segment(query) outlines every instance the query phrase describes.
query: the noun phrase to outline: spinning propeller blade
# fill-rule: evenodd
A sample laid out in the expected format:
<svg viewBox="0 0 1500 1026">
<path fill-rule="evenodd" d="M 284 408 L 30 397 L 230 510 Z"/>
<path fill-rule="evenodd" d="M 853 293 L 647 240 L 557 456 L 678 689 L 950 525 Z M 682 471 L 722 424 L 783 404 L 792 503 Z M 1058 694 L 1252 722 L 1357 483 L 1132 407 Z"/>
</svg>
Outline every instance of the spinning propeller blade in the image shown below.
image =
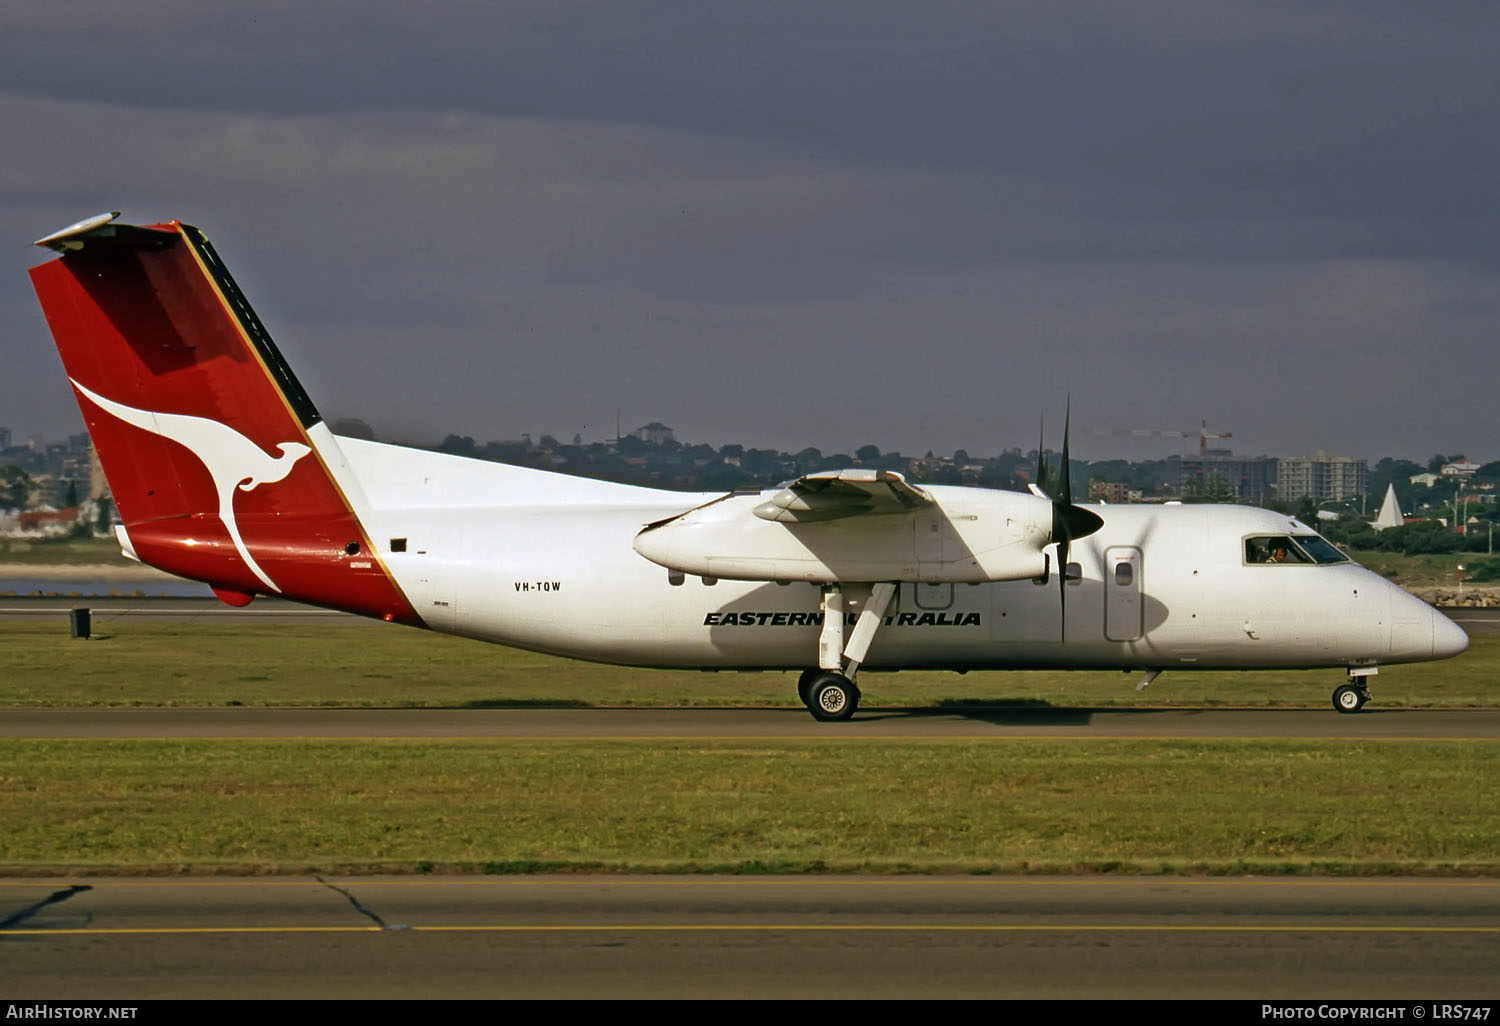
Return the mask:
<svg viewBox="0 0 1500 1026">
<path fill-rule="evenodd" d="M 1074 505 L 1071 484 L 1070 455 L 1070 397 L 1065 418 L 1065 427 L 1057 489 L 1048 493 L 1052 499 L 1052 538 L 1057 544 L 1059 580 L 1060 618 L 1060 641 L 1066 641 L 1066 590 L 1070 548 L 1073 540 L 1089 536 L 1099 530 L 1103 524 L 1102 519 L 1092 512 Z M 1039 450 L 1039 475 L 1043 465 Z"/>
</svg>

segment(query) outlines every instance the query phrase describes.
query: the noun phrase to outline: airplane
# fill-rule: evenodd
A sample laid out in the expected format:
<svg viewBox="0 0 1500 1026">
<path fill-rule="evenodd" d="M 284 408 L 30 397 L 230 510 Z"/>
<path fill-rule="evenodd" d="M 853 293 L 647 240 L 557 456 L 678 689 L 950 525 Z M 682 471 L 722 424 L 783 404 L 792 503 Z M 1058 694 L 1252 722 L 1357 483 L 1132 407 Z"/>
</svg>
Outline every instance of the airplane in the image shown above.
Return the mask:
<svg viewBox="0 0 1500 1026">
<path fill-rule="evenodd" d="M 202 231 L 179 221 L 129 226 L 111 211 L 36 240 L 62 255 L 32 269 L 30 275 L 119 511 L 117 537 L 125 556 L 207 585 L 233 607 L 267 594 L 396 623 L 584 660 L 658 668 L 799 670 L 798 697 L 818 721 L 847 721 L 859 706 L 861 670 L 1104 668 L 1140 673 L 1139 690 L 1168 670 L 1342 668 L 1347 675 L 1331 699 L 1339 713 L 1357 713 L 1369 699 L 1368 680 L 1384 665 L 1448 658 L 1468 647 L 1466 632 L 1432 607 L 1351 560 L 1310 527 L 1285 514 L 1237 505 L 1080 505 L 1072 500 L 1066 425 L 1060 467 L 1050 475 L 1042 458 L 1029 493 L 910 483 L 899 473 L 860 467 L 809 474 L 778 488 L 748 492 L 687 493 L 587 479 L 334 435 Z"/>
</svg>

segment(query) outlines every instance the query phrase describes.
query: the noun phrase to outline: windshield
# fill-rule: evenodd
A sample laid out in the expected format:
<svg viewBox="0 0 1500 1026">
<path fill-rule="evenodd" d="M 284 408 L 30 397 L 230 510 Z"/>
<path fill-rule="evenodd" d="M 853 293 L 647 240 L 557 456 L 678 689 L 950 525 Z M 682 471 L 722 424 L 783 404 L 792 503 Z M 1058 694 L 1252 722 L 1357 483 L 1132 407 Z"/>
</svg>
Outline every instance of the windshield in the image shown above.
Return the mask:
<svg viewBox="0 0 1500 1026">
<path fill-rule="evenodd" d="M 1292 536 L 1285 535 L 1252 537 L 1245 540 L 1245 562 L 1249 564 L 1281 565 L 1288 564 L 1326 564 L 1347 562 L 1349 558 L 1320 536 L 1315 534 Z"/>
<path fill-rule="evenodd" d="M 1314 561 L 1321 564 L 1348 562 L 1348 557 L 1324 538 L 1316 534 L 1293 536 L 1295 543 L 1311 556 Z"/>
</svg>

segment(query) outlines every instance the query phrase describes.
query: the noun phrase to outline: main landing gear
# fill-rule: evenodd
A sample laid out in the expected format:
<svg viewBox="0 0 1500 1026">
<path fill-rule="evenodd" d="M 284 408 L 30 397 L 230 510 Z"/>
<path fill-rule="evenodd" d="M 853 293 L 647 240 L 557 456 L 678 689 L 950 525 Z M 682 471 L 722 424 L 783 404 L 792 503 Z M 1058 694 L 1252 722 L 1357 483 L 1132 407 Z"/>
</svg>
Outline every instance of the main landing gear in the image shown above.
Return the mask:
<svg viewBox="0 0 1500 1026">
<path fill-rule="evenodd" d="M 862 693 L 852 681 L 841 673 L 817 669 L 805 671 L 800 677 L 798 687 L 799 697 L 814 717 L 821 721 L 829 722 L 849 719 L 857 708 Z"/>
<path fill-rule="evenodd" d="M 877 583 L 869 587 L 869 595 L 846 644 L 845 639 L 846 594 L 839 583 L 823 586 L 821 596 L 823 625 L 819 640 L 819 666 L 801 673 L 798 684 L 799 697 L 815 719 L 826 722 L 848 720 L 857 709 L 861 694 L 855 683 L 858 670 L 883 619 L 897 586 L 893 583 Z"/>
<path fill-rule="evenodd" d="M 1370 698 L 1367 681 L 1369 676 L 1373 676 L 1378 670 L 1374 667 L 1350 667 L 1348 673 L 1348 682 L 1335 689 L 1332 695 L 1332 702 L 1334 709 L 1343 714 L 1358 713 Z"/>
</svg>

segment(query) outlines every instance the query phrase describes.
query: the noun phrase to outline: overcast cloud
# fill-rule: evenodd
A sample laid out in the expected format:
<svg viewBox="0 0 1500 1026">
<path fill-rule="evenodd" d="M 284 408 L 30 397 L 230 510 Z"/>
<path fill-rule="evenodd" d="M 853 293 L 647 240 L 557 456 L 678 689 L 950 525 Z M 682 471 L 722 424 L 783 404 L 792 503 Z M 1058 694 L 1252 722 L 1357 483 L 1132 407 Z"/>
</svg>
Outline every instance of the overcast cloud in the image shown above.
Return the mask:
<svg viewBox="0 0 1500 1026">
<path fill-rule="evenodd" d="M 452 431 L 485 440 L 548 432 L 594 440 L 660 419 L 689 441 L 846 452 L 866 442 L 909 453 L 1033 445 L 1039 415 L 1055 426 L 1071 393 L 1079 457 L 1167 455 L 1174 443 L 1134 444 L 1080 433 L 1083 428 L 1227 429 L 1238 452 L 1500 458 L 1494 350 L 1500 316 L 1500 9 L 1491 2 L 1303 2 L 787 3 L 262 3 L 9 4 L 0 18 L 0 349 L 0 426 L 57 438 L 81 425 L 24 271 L 47 256 L 26 242 L 104 208 L 139 223 L 178 217 L 206 229 L 326 416 L 362 416 L 383 436 L 433 441 Z"/>
</svg>

